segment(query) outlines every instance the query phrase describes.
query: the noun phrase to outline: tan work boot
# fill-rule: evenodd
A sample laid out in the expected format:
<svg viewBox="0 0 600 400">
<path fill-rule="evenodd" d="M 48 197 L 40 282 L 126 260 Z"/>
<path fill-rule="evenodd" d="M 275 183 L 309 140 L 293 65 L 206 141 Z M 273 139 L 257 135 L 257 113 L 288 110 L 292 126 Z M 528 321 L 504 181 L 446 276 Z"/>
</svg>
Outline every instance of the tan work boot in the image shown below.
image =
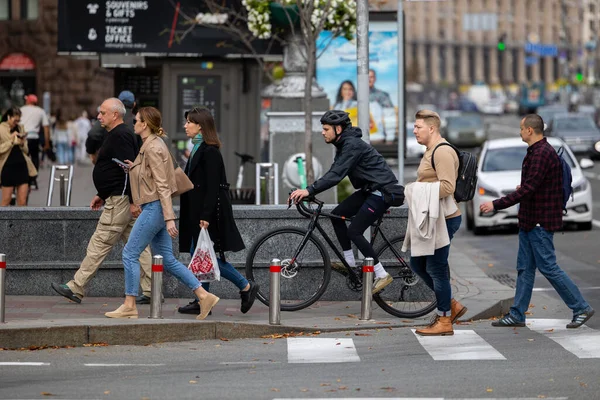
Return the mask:
<svg viewBox="0 0 600 400">
<path fill-rule="evenodd" d="M 211 293 L 207 293 L 207 295 L 204 300 L 199 300 L 200 308 L 201 312 L 200 313 L 196 318 L 198 320 L 204 320 L 208 315 L 212 309 L 217 303 L 220 299 L 220 298 Z"/>
<path fill-rule="evenodd" d="M 416 330 L 416 333 L 422 336 L 441 336 L 452 335 L 454 334 L 452 326 L 452 322 L 451 317 L 446 317 L 440 316 L 435 323 L 427 327 L 420 329 Z"/>
<path fill-rule="evenodd" d="M 454 299 L 451 299 L 451 313 L 452 323 L 455 324 L 458 320 L 461 317 L 466 313 L 468 309 L 460 303 Z"/>
</svg>

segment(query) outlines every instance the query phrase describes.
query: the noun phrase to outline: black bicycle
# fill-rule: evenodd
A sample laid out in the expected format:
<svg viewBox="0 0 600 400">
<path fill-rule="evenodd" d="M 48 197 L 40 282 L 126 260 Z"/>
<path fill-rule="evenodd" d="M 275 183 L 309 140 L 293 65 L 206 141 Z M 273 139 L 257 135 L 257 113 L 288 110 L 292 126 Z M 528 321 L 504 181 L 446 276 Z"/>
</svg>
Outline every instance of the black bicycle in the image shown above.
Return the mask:
<svg viewBox="0 0 600 400">
<path fill-rule="evenodd" d="M 322 211 L 324 203 L 312 197 L 304 200 L 312 207 L 307 207 L 302 201 L 296 205 L 299 213 L 310 220 L 308 228 L 288 227 L 278 228 L 266 233 L 255 242 L 249 252 L 246 261 L 246 277 L 260 284 L 258 299 L 265 305 L 269 305 L 269 266 L 272 259 L 277 258 L 281 260 L 280 294 L 282 311 L 294 311 L 304 309 L 320 299 L 327 288 L 331 278 L 332 264 L 327 250 L 314 231 L 318 231 L 341 262 L 335 263 L 333 270 L 346 276 L 346 284 L 351 290 L 359 293 L 362 289 L 362 267 L 354 268 L 350 267 L 339 250 L 322 227 L 319 221 L 320 216 L 351 221 L 351 218 L 327 213 Z M 393 278 L 393 282 L 373 297 L 377 304 L 388 313 L 401 318 L 415 318 L 428 314 L 436 307 L 435 294 L 412 271 L 406 261 L 409 255 L 401 250 L 405 236 L 398 236 L 388 240 L 381 229 L 383 216 L 373 226 L 370 242 L 374 244 L 379 235 L 383 243 L 376 252 L 380 261 Z"/>
</svg>

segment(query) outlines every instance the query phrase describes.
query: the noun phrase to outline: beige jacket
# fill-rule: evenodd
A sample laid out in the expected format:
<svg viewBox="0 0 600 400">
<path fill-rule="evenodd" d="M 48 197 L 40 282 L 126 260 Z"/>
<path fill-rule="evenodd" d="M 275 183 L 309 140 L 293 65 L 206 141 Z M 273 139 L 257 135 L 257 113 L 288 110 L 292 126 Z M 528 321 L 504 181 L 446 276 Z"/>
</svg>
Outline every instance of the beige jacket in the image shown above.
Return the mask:
<svg viewBox="0 0 600 400">
<path fill-rule="evenodd" d="M 165 221 L 176 219 L 173 209 L 171 195 L 177 191 L 174 168 L 168 148 L 164 141 L 152 133 L 144 142 L 129 172 L 132 197 L 135 204 L 140 205 L 160 200 Z"/>
<path fill-rule="evenodd" d="M 10 132 L 10 126 L 7 121 L 0 124 L 0 172 L 1 172 L 14 146 L 18 145 L 23 153 L 28 169 L 29 176 L 33 177 L 37 176 L 37 172 L 29 155 L 28 147 L 26 138 L 22 140 L 14 139 L 14 141 Z M 18 125 L 19 133 L 20 135 L 24 135 L 25 133 L 22 125 Z"/>
</svg>

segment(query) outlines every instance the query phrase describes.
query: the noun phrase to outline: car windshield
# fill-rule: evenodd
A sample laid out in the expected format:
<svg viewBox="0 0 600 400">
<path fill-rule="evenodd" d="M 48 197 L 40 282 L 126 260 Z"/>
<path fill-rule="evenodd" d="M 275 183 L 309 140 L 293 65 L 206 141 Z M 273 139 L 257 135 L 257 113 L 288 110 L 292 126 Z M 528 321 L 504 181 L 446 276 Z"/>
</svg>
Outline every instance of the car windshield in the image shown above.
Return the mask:
<svg viewBox="0 0 600 400">
<path fill-rule="evenodd" d="M 481 118 L 477 116 L 471 117 L 448 117 L 448 127 L 457 128 L 479 128 L 483 127 L 483 123 Z"/>
<path fill-rule="evenodd" d="M 578 131 L 588 131 L 592 130 L 595 131 L 596 127 L 592 119 L 588 117 L 574 117 L 572 118 L 559 118 L 554 121 L 556 130 L 561 131 L 561 134 L 570 135 L 576 135 Z"/>
<path fill-rule="evenodd" d="M 568 110 L 565 108 L 549 108 L 545 109 L 538 109 L 537 114 L 542 118 L 545 123 L 549 123 L 552 119 L 554 115 L 562 113 L 566 113 Z"/>
<path fill-rule="evenodd" d="M 527 147 L 504 147 L 506 148 L 489 149 L 486 153 L 482 165 L 482 172 L 519 171 L 522 167 L 522 163 L 527 151 Z M 572 169 L 575 167 L 574 161 L 570 154 L 564 151 L 563 157 Z M 561 147 L 553 146 L 557 152 Z"/>
</svg>

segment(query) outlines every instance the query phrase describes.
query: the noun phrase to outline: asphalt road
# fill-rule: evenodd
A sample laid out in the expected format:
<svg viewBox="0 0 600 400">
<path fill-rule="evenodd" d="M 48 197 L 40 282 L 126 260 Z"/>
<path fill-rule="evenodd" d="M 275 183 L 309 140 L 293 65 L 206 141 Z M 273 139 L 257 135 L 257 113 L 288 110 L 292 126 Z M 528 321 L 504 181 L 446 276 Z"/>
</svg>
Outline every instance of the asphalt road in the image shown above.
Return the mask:
<svg viewBox="0 0 600 400">
<path fill-rule="evenodd" d="M 582 358 L 587 355 L 570 347 L 564 336 L 576 337 L 577 332 L 569 331 L 561 338 L 553 333 L 552 325 L 540 325 L 541 331 L 525 328 L 493 328 L 486 322 L 459 326 L 454 336 L 419 340 L 410 329 L 346 332 L 308 337 L 250 339 L 226 341 L 216 340 L 142 346 L 95 347 L 30 351 L 5 351 L 0 353 L 0 399 L 23 399 L 45 398 L 66 399 L 206 399 L 369 398 L 535 399 L 542 398 L 597 399 L 600 386 L 600 346 L 595 346 L 594 358 Z M 587 340 L 599 341 L 600 332 L 587 330 Z"/>
</svg>

